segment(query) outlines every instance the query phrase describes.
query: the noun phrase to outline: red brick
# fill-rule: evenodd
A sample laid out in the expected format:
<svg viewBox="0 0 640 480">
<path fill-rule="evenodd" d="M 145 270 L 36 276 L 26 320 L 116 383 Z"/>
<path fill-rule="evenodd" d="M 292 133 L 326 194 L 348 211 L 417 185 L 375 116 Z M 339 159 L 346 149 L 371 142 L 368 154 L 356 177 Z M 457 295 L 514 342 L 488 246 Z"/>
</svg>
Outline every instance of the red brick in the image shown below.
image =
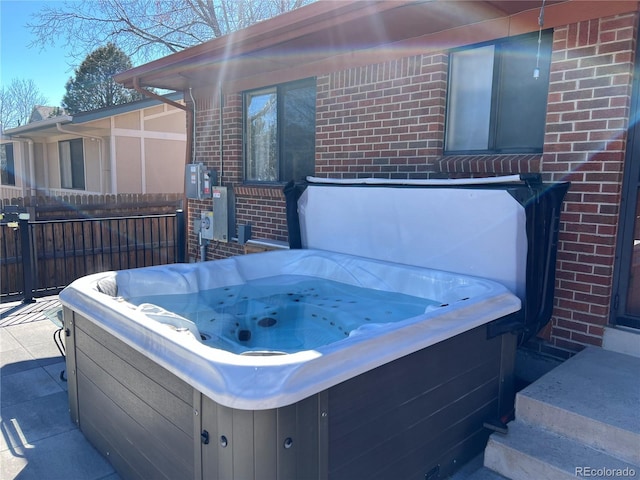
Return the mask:
<svg viewBox="0 0 640 480">
<path fill-rule="evenodd" d="M 636 16 L 633 14 L 628 14 L 615 17 L 602 19 L 600 23 L 601 24 L 600 28 L 602 32 L 606 32 L 608 30 L 617 30 L 627 28 L 634 28 L 636 21 Z"/>
<path fill-rule="evenodd" d="M 582 323 L 569 320 L 566 320 L 559 318 L 556 323 L 557 327 L 561 328 L 565 330 L 576 331 L 584 333 L 588 333 L 588 325 Z"/>
<path fill-rule="evenodd" d="M 602 339 L 604 335 L 604 328 L 601 326 L 589 325 L 588 330 L 588 334 L 594 336 L 599 337 Z"/>
<path fill-rule="evenodd" d="M 576 332 L 572 332 L 571 339 L 576 342 L 586 345 L 601 346 L 602 342 L 602 338 L 597 337 L 583 334 Z"/>
<path fill-rule="evenodd" d="M 599 88 L 608 87 L 612 85 L 612 81 L 610 76 L 595 76 L 592 78 L 587 78 L 579 80 L 578 88 L 585 89 L 590 91 L 594 88 Z"/>
<path fill-rule="evenodd" d="M 579 344 L 572 341 L 567 341 L 560 338 L 556 338 L 553 343 L 558 348 L 566 350 L 570 352 L 576 353 L 582 350 L 585 345 Z"/>
<path fill-rule="evenodd" d="M 575 122 L 575 130 L 604 130 L 608 127 L 606 121 L 602 120 L 596 120 L 592 121 Z"/>
<path fill-rule="evenodd" d="M 587 312 L 581 311 L 572 311 L 572 318 L 576 321 L 580 322 L 584 322 L 585 324 L 598 325 L 602 324 L 602 319 L 600 316 L 591 314 Z"/>
</svg>

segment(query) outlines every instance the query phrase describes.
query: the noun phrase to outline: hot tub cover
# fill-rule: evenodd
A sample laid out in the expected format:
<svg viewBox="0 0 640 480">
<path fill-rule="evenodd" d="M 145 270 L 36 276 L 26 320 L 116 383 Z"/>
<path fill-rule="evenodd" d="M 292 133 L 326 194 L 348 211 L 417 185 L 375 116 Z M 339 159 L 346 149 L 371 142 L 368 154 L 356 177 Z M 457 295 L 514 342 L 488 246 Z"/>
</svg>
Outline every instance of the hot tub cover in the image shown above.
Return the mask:
<svg viewBox="0 0 640 480">
<path fill-rule="evenodd" d="M 523 301 L 523 314 L 517 322 L 510 320 L 494 330 L 493 334 L 517 330 L 523 342 L 535 334 L 550 320 L 553 307 L 557 243 L 562 203 L 570 183 L 544 183 L 538 174 L 484 178 L 417 180 L 397 180 L 370 178 L 356 179 L 337 179 L 309 177 L 306 182 L 296 184 L 292 182 L 285 187 L 290 247 L 321 249 L 489 278 L 504 285 Z"/>
</svg>

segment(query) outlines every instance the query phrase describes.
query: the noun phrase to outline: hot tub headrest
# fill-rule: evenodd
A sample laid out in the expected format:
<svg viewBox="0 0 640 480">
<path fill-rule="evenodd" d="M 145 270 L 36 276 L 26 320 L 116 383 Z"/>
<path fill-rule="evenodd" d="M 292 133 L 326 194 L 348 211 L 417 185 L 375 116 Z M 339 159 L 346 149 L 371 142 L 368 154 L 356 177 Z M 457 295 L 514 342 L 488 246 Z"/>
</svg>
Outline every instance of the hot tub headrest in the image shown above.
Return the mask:
<svg viewBox="0 0 640 480">
<path fill-rule="evenodd" d="M 108 295 L 112 297 L 118 297 L 118 288 L 115 275 L 110 275 L 101 279 L 96 283 L 96 289 L 101 293 Z"/>
</svg>

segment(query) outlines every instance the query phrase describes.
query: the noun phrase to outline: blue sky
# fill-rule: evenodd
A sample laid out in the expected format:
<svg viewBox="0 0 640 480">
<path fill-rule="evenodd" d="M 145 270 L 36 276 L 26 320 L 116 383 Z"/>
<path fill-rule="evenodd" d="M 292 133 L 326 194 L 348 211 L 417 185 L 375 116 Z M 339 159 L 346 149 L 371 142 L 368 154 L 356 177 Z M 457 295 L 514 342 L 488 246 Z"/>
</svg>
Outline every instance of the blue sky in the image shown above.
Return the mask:
<svg viewBox="0 0 640 480">
<path fill-rule="evenodd" d="M 73 74 L 73 67 L 68 64 L 71 60 L 66 57 L 66 53 L 60 46 L 48 47 L 43 52 L 38 48 L 31 48 L 27 46 L 33 39 L 25 24 L 31 20 L 30 15 L 38 11 L 46 3 L 59 3 L 63 0 L 55 0 L 46 2 L 26 0 L 0 0 L 0 84 L 7 87 L 15 77 L 26 80 L 32 79 L 44 96 L 48 98 L 48 105 L 53 106 L 59 106 L 65 91 L 65 83 Z"/>
</svg>

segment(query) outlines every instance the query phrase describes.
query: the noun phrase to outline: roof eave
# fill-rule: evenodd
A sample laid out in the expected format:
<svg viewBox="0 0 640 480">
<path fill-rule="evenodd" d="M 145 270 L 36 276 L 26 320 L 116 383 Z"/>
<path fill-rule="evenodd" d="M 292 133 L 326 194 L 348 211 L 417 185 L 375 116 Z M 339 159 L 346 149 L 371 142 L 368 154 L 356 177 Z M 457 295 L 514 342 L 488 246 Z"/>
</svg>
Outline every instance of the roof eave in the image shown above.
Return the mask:
<svg viewBox="0 0 640 480">
<path fill-rule="evenodd" d="M 160 72 L 166 73 L 167 70 L 179 70 L 182 66 L 191 64 L 200 60 L 215 58 L 219 55 L 224 55 L 224 58 L 235 58 L 294 38 L 357 18 L 377 13 L 405 4 L 416 3 L 411 0 L 376 1 L 363 6 L 361 1 L 322 0 L 255 24 L 236 32 L 200 44 L 115 75 L 114 80 L 128 88 L 134 88 L 134 79 Z M 151 86 L 159 88 L 168 88 L 164 85 L 142 82 L 141 86 Z"/>
<path fill-rule="evenodd" d="M 72 118 L 72 123 L 76 124 L 88 122 L 140 110 L 162 104 L 162 101 L 154 98 L 146 98 L 136 101 L 112 106 L 90 111 L 77 113 Z M 162 96 L 173 101 L 178 101 L 183 99 L 183 92 L 173 92 Z"/>
<path fill-rule="evenodd" d="M 63 116 L 58 116 L 16 127 L 8 129 L 4 131 L 4 136 L 14 137 L 40 131 L 52 127 L 59 123 L 66 124 L 73 122 L 73 117 L 68 115 L 61 115 Z"/>
<path fill-rule="evenodd" d="M 322 68 L 354 67 L 362 59 L 380 59 L 380 49 L 392 52 L 388 57 L 404 52 L 428 51 L 429 47 L 452 48 L 511 35 L 537 31 L 541 1 L 479 0 L 434 0 L 366 2 L 324 0 L 259 23 L 230 35 L 218 38 L 121 73 L 114 78 L 126 86 L 169 88 L 182 91 L 203 86 L 220 84 L 224 92 L 226 85 L 236 88 L 246 84 L 251 88 L 261 81 L 278 81 L 278 75 L 292 77 L 303 72 L 312 77 Z M 638 10 L 640 3 L 636 0 L 610 0 L 603 2 L 592 0 L 546 0 L 545 28 Z M 382 24 L 380 19 L 388 19 L 388 23 Z M 387 36 L 389 26 L 393 32 Z"/>
</svg>

